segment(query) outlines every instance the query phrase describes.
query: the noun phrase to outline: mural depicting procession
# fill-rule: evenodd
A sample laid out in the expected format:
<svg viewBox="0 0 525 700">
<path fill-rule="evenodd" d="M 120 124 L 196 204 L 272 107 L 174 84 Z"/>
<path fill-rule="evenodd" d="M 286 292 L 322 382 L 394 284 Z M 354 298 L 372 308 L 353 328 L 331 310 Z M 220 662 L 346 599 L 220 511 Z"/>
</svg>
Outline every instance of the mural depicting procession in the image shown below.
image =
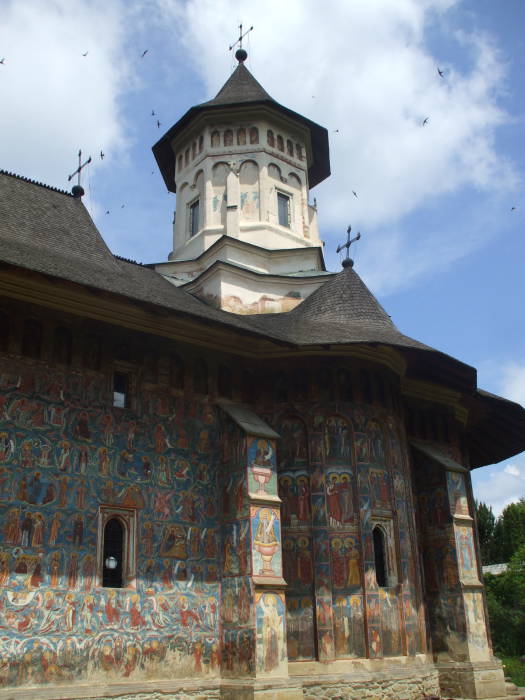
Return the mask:
<svg viewBox="0 0 525 700">
<path fill-rule="evenodd" d="M 0 370 L 0 528 L 3 536 L 0 554 L 0 685 L 19 685 L 31 682 L 55 682 L 81 678 L 162 677 L 169 667 L 169 676 L 199 673 L 219 674 L 218 613 L 219 552 L 216 448 L 218 437 L 214 412 L 206 405 L 151 389 L 142 391 L 138 411 L 108 409 L 106 378 L 102 374 L 49 371 L 37 372 L 22 362 L 18 369 Z M 102 589 L 96 558 L 98 514 L 100 504 L 136 509 L 139 523 L 136 579 L 125 589 Z"/>
</svg>

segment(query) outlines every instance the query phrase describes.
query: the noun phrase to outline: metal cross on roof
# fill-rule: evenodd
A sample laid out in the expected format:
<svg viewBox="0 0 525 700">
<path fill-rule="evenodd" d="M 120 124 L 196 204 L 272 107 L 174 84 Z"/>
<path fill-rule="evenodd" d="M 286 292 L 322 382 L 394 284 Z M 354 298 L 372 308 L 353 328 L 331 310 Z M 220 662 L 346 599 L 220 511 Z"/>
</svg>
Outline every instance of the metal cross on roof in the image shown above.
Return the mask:
<svg viewBox="0 0 525 700">
<path fill-rule="evenodd" d="M 236 51 L 236 57 L 240 60 L 237 54 L 239 51 L 243 51 L 242 46 L 242 41 L 244 37 L 245 36 L 251 31 L 254 29 L 253 25 L 245 32 L 243 34 L 242 29 L 242 22 L 239 26 L 239 37 L 236 42 L 229 46 L 229 48 L 230 52 L 238 43 L 239 45 L 239 49 L 237 53 Z"/>
<path fill-rule="evenodd" d="M 350 238 L 351 230 L 351 225 L 349 225 L 347 229 L 347 239 L 346 243 L 342 244 L 337 247 L 337 253 L 341 252 L 346 247 L 346 258 L 342 262 L 342 268 L 353 267 L 354 262 L 349 256 L 349 251 L 351 244 L 360 239 L 361 235 L 359 231 L 354 238 Z"/>
<path fill-rule="evenodd" d="M 72 188 L 72 192 L 75 197 L 83 197 L 84 191 L 80 184 L 81 178 L 81 172 L 84 167 L 90 163 L 92 159 L 91 156 L 83 163 L 81 163 L 81 159 L 82 153 L 79 149 L 78 156 L 79 164 L 77 169 L 70 175 L 68 177 L 68 183 L 76 175 L 78 175 L 77 185 Z"/>
</svg>

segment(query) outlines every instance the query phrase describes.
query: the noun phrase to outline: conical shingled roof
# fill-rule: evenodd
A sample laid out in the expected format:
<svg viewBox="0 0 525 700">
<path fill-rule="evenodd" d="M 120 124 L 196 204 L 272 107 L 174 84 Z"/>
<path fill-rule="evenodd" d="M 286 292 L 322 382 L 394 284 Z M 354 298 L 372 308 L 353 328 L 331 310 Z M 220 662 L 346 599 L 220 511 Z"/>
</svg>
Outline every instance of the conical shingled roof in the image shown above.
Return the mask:
<svg viewBox="0 0 525 700">
<path fill-rule="evenodd" d="M 243 62 L 240 62 L 232 74 L 214 98 L 199 105 L 202 107 L 244 103 L 249 102 L 270 101 L 275 102 L 271 96 L 267 93 L 246 67 Z"/>
<path fill-rule="evenodd" d="M 297 344 L 380 343 L 397 346 L 429 350 L 429 347 L 402 334 L 396 327 L 389 316 L 352 267 L 347 267 L 333 278 L 323 284 L 304 301 L 291 312 L 255 317 L 260 328 L 265 328 L 268 333 L 278 333 L 282 339 Z"/>
</svg>

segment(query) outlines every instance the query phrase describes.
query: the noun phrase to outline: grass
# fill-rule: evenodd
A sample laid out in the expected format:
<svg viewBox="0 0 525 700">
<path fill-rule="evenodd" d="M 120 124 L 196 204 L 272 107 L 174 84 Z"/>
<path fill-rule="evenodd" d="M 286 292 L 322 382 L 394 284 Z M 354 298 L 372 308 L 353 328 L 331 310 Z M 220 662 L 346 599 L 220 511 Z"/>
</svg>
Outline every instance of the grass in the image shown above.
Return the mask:
<svg viewBox="0 0 525 700">
<path fill-rule="evenodd" d="M 519 657 L 511 657 L 499 656 L 503 664 L 505 676 L 511 678 L 513 683 L 519 687 L 525 687 L 525 663 L 520 662 Z"/>
</svg>

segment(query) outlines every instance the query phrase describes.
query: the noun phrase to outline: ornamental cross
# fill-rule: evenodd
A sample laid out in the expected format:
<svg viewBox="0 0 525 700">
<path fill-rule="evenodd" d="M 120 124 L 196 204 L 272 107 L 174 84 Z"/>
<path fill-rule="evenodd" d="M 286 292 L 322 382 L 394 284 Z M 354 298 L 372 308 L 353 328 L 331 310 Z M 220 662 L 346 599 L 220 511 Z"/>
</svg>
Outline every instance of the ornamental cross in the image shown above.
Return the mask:
<svg viewBox="0 0 525 700">
<path fill-rule="evenodd" d="M 235 43 L 229 46 L 229 50 L 231 51 L 237 44 L 239 44 L 239 48 L 242 49 L 242 41 L 244 37 L 245 36 L 251 31 L 252 31 L 254 27 L 252 26 L 245 32 L 243 34 L 242 29 L 242 22 L 239 26 L 239 37 Z"/>
<path fill-rule="evenodd" d="M 347 229 L 347 242 L 338 246 L 336 251 L 337 253 L 341 252 L 346 247 L 346 258 L 342 261 L 342 265 L 344 268 L 349 267 L 353 267 L 354 262 L 349 256 L 349 251 L 351 244 L 359 240 L 361 236 L 360 232 L 353 238 L 350 237 L 351 233 L 351 225 L 349 225 Z"/>
<path fill-rule="evenodd" d="M 68 176 L 68 182 L 76 175 L 78 175 L 78 185 L 80 188 L 80 183 L 81 173 L 82 169 L 92 161 L 91 156 L 83 163 L 81 163 L 81 150 L 79 150 L 78 155 L 79 165 L 78 167 L 72 174 Z"/>
</svg>

